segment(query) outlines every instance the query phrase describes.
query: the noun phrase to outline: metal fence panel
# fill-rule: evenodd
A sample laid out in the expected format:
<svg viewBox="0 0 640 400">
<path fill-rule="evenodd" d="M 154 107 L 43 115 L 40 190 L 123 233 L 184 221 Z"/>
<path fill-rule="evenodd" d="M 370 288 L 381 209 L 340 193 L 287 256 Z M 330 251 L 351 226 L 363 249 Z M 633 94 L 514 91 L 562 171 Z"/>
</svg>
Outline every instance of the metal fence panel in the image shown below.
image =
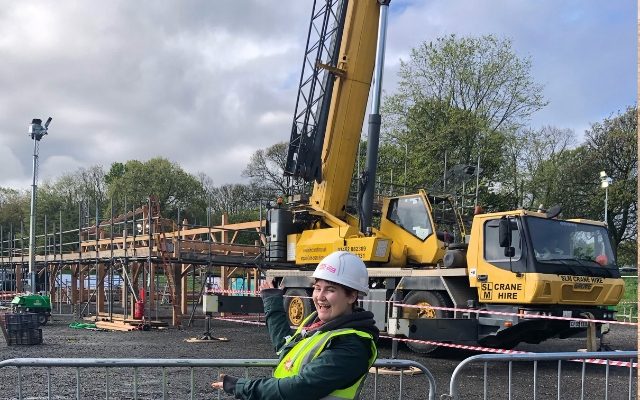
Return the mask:
<svg viewBox="0 0 640 400">
<path fill-rule="evenodd" d="M 208 385 L 222 372 L 232 375 L 250 377 L 269 376 L 279 361 L 274 359 L 109 359 L 87 358 L 17 358 L 0 361 L 0 368 L 15 368 L 18 372 L 13 376 L 3 372 L 3 381 L 14 379 L 16 399 L 36 398 L 57 399 L 160 399 L 211 399 L 213 389 Z M 433 376 L 428 369 L 421 364 L 412 360 L 378 359 L 375 364 L 360 397 L 368 399 L 389 398 L 379 394 L 384 386 L 386 393 L 392 392 L 402 399 L 403 395 L 404 370 L 413 367 L 421 372 L 419 379 L 423 379 L 425 384 L 425 398 L 436 400 L 436 384 Z M 392 376 L 380 375 L 381 369 L 399 371 Z M 217 392 L 217 398 L 228 398 L 223 392 Z"/>
<path fill-rule="evenodd" d="M 514 399 L 547 399 L 551 398 L 562 399 L 634 399 L 637 392 L 637 383 L 634 377 L 634 370 L 637 371 L 637 363 L 638 353 L 633 351 L 617 352 L 582 352 L 507 354 L 482 354 L 465 359 L 455 369 L 450 380 L 449 393 L 441 396 L 441 400 L 458 400 L 468 398 L 495 399 L 499 398 Z M 544 364 L 547 370 L 556 369 L 554 380 L 547 374 L 542 376 L 539 371 Z M 491 390 L 491 386 L 508 389 Z M 469 379 L 475 375 L 482 380 Z M 506 378 L 506 385 L 498 381 Z"/>
</svg>

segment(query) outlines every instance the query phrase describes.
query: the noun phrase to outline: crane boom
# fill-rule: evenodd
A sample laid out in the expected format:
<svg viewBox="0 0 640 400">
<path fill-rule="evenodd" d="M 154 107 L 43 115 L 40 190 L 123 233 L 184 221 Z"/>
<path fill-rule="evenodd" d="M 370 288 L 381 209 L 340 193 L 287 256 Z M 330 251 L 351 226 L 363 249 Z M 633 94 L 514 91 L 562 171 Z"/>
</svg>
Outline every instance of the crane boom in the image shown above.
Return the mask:
<svg viewBox="0 0 640 400">
<path fill-rule="evenodd" d="M 347 0 L 326 0 L 322 2 L 314 2 L 307 37 L 307 42 L 300 80 L 286 164 L 284 170 L 285 175 L 303 179 L 304 181 L 321 180 L 321 164 L 320 159 L 334 79 L 331 73 L 337 66 L 347 4 Z"/>
<path fill-rule="evenodd" d="M 345 216 L 345 210 L 353 171 L 371 83 L 376 54 L 376 43 L 378 28 L 378 19 L 380 7 L 377 1 L 369 0 L 351 0 L 348 7 L 340 51 L 339 69 L 344 71 L 343 76 L 337 76 L 334 84 L 327 122 L 327 128 L 321 157 L 322 165 L 322 181 L 315 183 L 310 203 L 314 208 L 318 208 L 340 218 Z"/>
<path fill-rule="evenodd" d="M 325 64 L 320 60 L 316 60 L 316 67 L 324 70 L 329 77 L 326 81 L 332 81 L 331 92 L 323 94 L 330 97 L 317 100 L 319 108 L 313 116 L 320 122 L 312 129 L 307 128 L 296 134 L 296 130 L 300 131 L 295 122 L 287 164 L 287 173 L 291 175 L 301 177 L 308 181 L 315 179 L 314 187 L 310 202 L 312 207 L 342 219 L 346 216 L 346 205 L 368 98 L 376 56 L 376 44 L 380 6 L 376 0 L 351 0 L 346 3 L 345 15 L 337 20 L 344 23 L 340 33 L 333 37 L 341 40 L 335 65 Z M 321 153 L 319 153 L 318 136 L 323 137 Z M 322 115 L 326 115 L 326 123 L 322 123 Z M 312 164 L 315 157 L 319 166 Z M 319 85 L 326 80 L 318 80 Z M 325 125 L 324 132 L 320 132 Z"/>
</svg>

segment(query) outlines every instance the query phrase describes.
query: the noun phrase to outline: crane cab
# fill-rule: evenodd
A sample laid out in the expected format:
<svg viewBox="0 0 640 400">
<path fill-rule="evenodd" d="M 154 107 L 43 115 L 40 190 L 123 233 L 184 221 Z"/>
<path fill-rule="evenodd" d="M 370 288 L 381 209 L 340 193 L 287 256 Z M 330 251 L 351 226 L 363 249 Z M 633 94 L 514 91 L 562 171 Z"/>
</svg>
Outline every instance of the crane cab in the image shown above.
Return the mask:
<svg viewBox="0 0 640 400">
<path fill-rule="evenodd" d="M 511 212 L 480 215 L 474 219 L 467 256 L 468 271 L 470 286 L 478 289 L 478 298 L 481 303 L 556 304 L 587 306 L 617 304 L 623 294 L 624 284 L 615 262 L 611 245 L 606 228 L 603 224 L 593 221 L 562 220 L 548 217 L 541 213 L 520 210 Z"/>
<path fill-rule="evenodd" d="M 430 266 L 443 266 L 443 261 L 448 248 L 453 244 L 462 245 L 465 239 L 464 227 L 449 198 L 432 196 L 428 195 L 424 190 L 420 190 L 418 193 L 384 199 L 380 221 L 380 228 L 376 233 L 393 239 L 389 266 L 398 266 L 403 267 L 407 264 Z"/>
</svg>

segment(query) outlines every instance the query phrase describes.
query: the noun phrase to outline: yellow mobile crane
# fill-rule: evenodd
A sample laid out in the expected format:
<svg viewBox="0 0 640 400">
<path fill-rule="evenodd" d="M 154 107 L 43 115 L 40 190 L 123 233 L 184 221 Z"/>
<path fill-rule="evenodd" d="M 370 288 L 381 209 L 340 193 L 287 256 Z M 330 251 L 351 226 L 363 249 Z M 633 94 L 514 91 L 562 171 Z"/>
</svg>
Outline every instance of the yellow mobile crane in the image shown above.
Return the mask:
<svg viewBox="0 0 640 400">
<path fill-rule="evenodd" d="M 336 250 L 347 250 L 360 256 L 369 267 L 371 289 L 365 306 L 375 313 L 379 329 L 390 334 L 426 340 L 511 347 L 522 341 L 536 343 L 554 336 L 566 337 L 586 330 L 583 321 L 539 319 L 539 315 L 610 320 L 615 316 L 606 306 L 617 304 L 624 291 L 605 225 L 594 221 L 557 219 L 558 210 L 542 213 L 522 210 L 476 215 L 468 235 L 449 198 L 430 195 L 422 190 L 414 194 L 383 199 L 379 227 L 372 226 L 373 197 L 380 125 L 379 103 L 381 87 L 388 0 L 324 0 L 314 4 L 285 171 L 292 178 L 314 183 L 313 192 L 308 200 L 300 199 L 267 211 L 266 277 L 277 281 L 287 292 L 286 306 L 291 323 L 297 326 L 313 309 L 309 291 L 312 269 L 323 257 Z M 347 212 L 347 203 L 372 77 L 374 82 L 367 148 L 367 166 L 362 176 L 357 217 Z M 412 350 L 425 353 L 436 349 L 434 345 L 410 343 Z M 425 307 L 400 309 L 390 306 L 390 300 Z M 453 310 L 432 309 L 426 306 L 449 307 Z"/>
</svg>

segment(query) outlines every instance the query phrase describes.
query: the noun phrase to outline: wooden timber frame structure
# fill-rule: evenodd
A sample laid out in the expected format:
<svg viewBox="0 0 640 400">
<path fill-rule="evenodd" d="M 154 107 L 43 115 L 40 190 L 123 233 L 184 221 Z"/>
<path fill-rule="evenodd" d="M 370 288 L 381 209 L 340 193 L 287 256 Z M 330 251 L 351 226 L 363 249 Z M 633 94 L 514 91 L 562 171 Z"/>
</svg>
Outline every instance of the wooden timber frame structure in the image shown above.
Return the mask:
<svg viewBox="0 0 640 400">
<path fill-rule="evenodd" d="M 36 237 L 41 245 L 36 247 L 36 268 L 40 291 L 50 294 L 54 309 L 56 300 L 71 305 L 75 315 L 83 315 L 95 306 L 95 320 L 149 322 L 154 307 L 158 316 L 158 303 L 168 301 L 172 310 L 171 324 L 178 327 L 189 312 L 189 274 L 192 284 L 191 296 L 198 295 L 190 314 L 192 318 L 205 286 L 204 280 L 199 288 L 194 287 L 196 272 L 207 280 L 219 276 L 220 291 L 228 291 L 231 280 L 240 277 L 250 284 L 252 279 L 257 289 L 265 238 L 263 233 L 264 221 L 229 224 L 227 215 L 223 213 L 221 224 L 216 226 L 189 226 L 186 220 L 178 222 L 160 216 L 159 203 L 151 196 L 147 204 L 119 216 L 100 221 L 96 210 L 95 225 L 80 227 L 81 210 L 79 214 L 79 229 L 63 231 L 61 215 L 57 231 L 54 223 L 52 232 L 47 232 L 47 221 L 45 216 L 45 234 Z M 19 233 L 0 227 L 0 296 L 9 301 L 15 294 L 23 292 L 29 258 L 29 249 L 25 245 L 24 226 Z M 237 238 L 244 232 L 252 232 L 256 239 L 253 245 L 237 244 Z M 144 319 L 134 320 L 134 308 L 144 306 Z M 61 278 L 63 270 L 70 275 L 70 284 L 66 285 Z M 120 314 L 114 313 L 114 303 L 119 303 Z M 114 290 L 114 280 L 120 282 L 119 291 Z M 164 289 L 159 288 L 159 278 L 163 278 Z M 64 294 L 61 288 L 68 285 Z M 67 240 L 75 235 L 75 240 Z"/>
</svg>

